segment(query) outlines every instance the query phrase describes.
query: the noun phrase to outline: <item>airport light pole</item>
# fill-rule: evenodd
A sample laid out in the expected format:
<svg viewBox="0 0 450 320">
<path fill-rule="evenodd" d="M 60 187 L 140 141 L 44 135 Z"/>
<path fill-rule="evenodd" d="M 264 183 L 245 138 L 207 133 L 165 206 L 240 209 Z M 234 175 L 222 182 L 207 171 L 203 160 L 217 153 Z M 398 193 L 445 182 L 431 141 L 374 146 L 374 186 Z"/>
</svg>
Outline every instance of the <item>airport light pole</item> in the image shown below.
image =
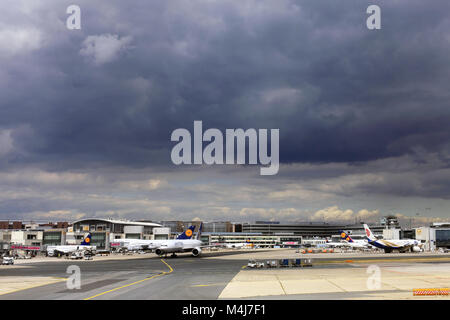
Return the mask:
<svg viewBox="0 0 450 320">
<path fill-rule="evenodd" d="M 430 215 L 426 215 L 430 217 L 431 217 L 431 208 L 425 208 L 425 210 L 430 212 Z"/>
<path fill-rule="evenodd" d="M 419 217 L 420 213 L 418 211 L 416 214 L 416 217 Z M 415 219 L 414 222 L 415 224 Z"/>
</svg>

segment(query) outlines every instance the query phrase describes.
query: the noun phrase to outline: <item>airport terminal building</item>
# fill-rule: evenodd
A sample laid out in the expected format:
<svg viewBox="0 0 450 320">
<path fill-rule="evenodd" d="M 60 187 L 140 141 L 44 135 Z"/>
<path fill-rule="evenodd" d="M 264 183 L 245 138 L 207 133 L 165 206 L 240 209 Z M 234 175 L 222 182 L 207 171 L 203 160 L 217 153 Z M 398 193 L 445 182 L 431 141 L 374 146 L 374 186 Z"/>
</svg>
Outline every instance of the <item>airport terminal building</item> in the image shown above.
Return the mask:
<svg viewBox="0 0 450 320">
<path fill-rule="evenodd" d="M 41 251 L 45 251 L 48 246 L 67 245 L 79 245 L 87 232 L 91 233 L 91 244 L 95 246 L 98 251 L 110 251 L 110 243 L 116 239 L 126 238 L 143 239 L 168 239 L 170 236 L 170 228 L 161 228 L 160 224 L 149 222 L 139 222 L 126 220 L 93 218 L 75 220 L 71 225 L 67 222 L 55 223 L 43 223 L 45 224 L 32 223 L 26 224 L 22 222 L 14 221 L 13 223 L 5 222 L 0 223 L 0 250 L 4 251 L 15 250 L 19 250 L 29 253 L 36 253 Z"/>
<path fill-rule="evenodd" d="M 110 251 L 112 242 L 117 239 L 171 239 L 192 225 L 196 225 L 196 232 L 201 221 L 162 221 L 157 223 L 150 221 L 133 221 L 120 219 L 102 218 L 88 218 L 77 220 L 72 223 L 64 222 L 38 224 L 33 222 L 29 223 L 18 221 L 0 221 L 0 251 L 20 250 L 33 254 L 45 251 L 47 246 L 64 245 L 79 245 L 87 232 L 91 232 L 92 240 L 91 244 L 97 247 L 98 251 Z M 206 244 L 223 244 L 229 246 L 234 244 L 251 243 L 256 247 L 267 247 L 318 246 L 325 245 L 327 241 L 340 242 L 340 230 L 346 231 L 355 239 L 365 239 L 365 232 L 362 224 L 345 225 L 322 223 L 287 223 L 258 221 L 254 223 L 244 223 L 224 221 L 217 222 L 204 222 L 201 240 Z M 427 251 L 434 251 L 440 248 L 450 248 L 450 223 L 435 223 L 429 226 L 407 230 L 401 229 L 395 221 L 370 226 L 375 235 L 380 238 L 393 239 L 414 238 L 423 242 Z"/>
<path fill-rule="evenodd" d="M 158 223 L 125 220 L 96 218 L 88 218 L 74 221 L 71 227 L 69 227 L 66 236 L 67 244 L 79 244 L 86 232 L 90 232 L 92 236 L 92 245 L 96 246 L 98 250 L 110 250 L 110 242 L 112 242 L 116 239 L 145 239 L 149 240 L 154 239 L 168 239 L 170 236 L 170 229 L 164 228 Z"/>
<path fill-rule="evenodd" d="M 434 223 L 429 227 L 422 227 L 416 229 L 416 239 L 424 241 L 426 246 L 425 250 L 430 251 L 434 251 L 440 248 L 450 248 L 450 222 L 448 223 Z"/>
<path fill-rule="evenodd" d="M 257 233 L 231 232 L 207 232 L 203 233 L 201 239 L 203 243 L 208 244 L 223 244 L 229 246 L 238 245 L 243 243 L 247 243 L 251 244 L 256 247 L 265 248 L 272 248 L 278 246 L 300 246 L 302 243 L 302 236 L 284 233 L 278 234 L 277 233 L 268 235 L 269 234 Z"/>
<path fill-rule="evenodd" d="M 350 234 L 355 238 L 361 238 L 365 237 L 364 228 L 362 224 L 345 225 L 322 223 L 294 223 L 282 224 L 278 222 L 266 222 L 258 221 L 255 223 L 246 223 L 242 224 L 242 232 L 253 233 L 260 233 L 268 235 L 273 234 L 280 234 L 285 233 L 303 237 L 306 238 L 318 237 L 325 238 L 330 238 L 338 236 L 342 230 Z M 382 237 L 385 226 L 380 224 L 381 225 L 372 225 L 370 226 L 373 233 L 377 236 Z"/>
</svg>

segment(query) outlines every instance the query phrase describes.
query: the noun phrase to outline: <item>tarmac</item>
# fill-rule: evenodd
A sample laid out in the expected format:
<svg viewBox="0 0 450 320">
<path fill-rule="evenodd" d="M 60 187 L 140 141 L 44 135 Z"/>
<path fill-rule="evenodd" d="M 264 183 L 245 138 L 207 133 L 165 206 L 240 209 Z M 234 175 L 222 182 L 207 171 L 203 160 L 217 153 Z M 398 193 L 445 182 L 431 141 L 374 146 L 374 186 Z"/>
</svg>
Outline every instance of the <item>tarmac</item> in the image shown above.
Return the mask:
<svg viewBox="0 0 450 320">
<path fill-rule="evenodd" d="M 412 264 L 408 262 L 384 262 L 375 264 L 357 263 L 349 263 L 345 265 L 321 267 L 317 268 L 287 269 L 276 269 L 242 270 L 236 275 L 220 294 L 219 298 L 234 299 L 249 298 L 278 299 L 282 297 L 289 299 L 427 299 L 446 298 L 442 296 L 437 297 L 423 296 L 413 296 L 412 289 L 423 288 L 450 288 L 450 263 L 418 263 Z"/>
<path fill-rule="evenodd" d="M 153 254 L 126 256 L 95 257 L 92 261 L 46 258 L 26 260 L 18 260 L 14 266 L 0 266 L 0 299 L 49 300 L 70 299 L 87 300 L 120 299 L 124 300 L 169 299 L 192 300 L 221 299 L 299 299 L 303 300 L 356 299 L 434 299 L 449 299 L 449 296 L 414 296 L 411 290 L 423 288 L 450 288 L 450 254 L 430 254 L 426 253 L 398 254 L 338 253 L 298 254 L 293 250 L 275 249 L 273 250 L 231 250 L 215 252 L 207 252 L 201 257 L 193 257 L 189 254 L 182 254 L 175 258 L 160 259 Z M 267 260 L 267 259 L 313 257 L 313 266 L 300 268 L 252 269 L 247 268 L 248 259 Z M 76 265 L 80 268 L 81 287 L 71 290 L 68 284 L 73 273 L 68 273 L 68 267 Z"/>
<path fill-rule="evenodd" d="M 2 295 L 33 288 L 64 281 L 66 281 L 66 278 L 48 277 L 39 277 L 33 276 L 29 277 L 23 276 L 18 277 L 0 277 L 0 295 Z"/>
</svg>

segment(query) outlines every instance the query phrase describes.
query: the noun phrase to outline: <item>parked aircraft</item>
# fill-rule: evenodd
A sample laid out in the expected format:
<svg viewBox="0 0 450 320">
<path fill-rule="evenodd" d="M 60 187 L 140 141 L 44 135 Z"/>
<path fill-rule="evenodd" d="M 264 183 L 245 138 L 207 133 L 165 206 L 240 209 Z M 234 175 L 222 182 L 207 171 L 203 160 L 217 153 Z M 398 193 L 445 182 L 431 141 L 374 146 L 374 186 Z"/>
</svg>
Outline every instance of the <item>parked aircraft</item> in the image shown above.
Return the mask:
<svg viewBox="0 0 450 320">
<path fill-rule="evenodd" d="M 361 249 L 368 248 L 369 246 L 367 241 L 365 240 L 353 240 L 346 232 L 342 231 L 340 231 L 340 237 L 341 241 L 339 242 L 327 242 L 326 245 L 328 247 L 352 248 Z"/>
<path fill-rule="evenodd" d="M 112 245 L 117 244 L 129 250 L 144 250 L 148 249 L 153 250 L 159 248 L 163 244 L 170 240 L 155 240 L 133 239 L 117 239 L 111 243 Z M 176 240 L 184 240 L 191 239 L 195 228 L 195 226 L 191 226 L 176 238 Z"/>
<path fill-rule="evenodd" d="M 47 249 L 47 255 L 52 256 L 54 256 L 60 254 L 66 254 L 64 255 L 77 251 L 84 251 L 88 250 L 90 251 L 94 251 L 96 250 L 96 246 L 92 246 L 91 243 L 91 233 L 88 233 L 84 238 L 82 243 L 79 245 L 66 245 L 48 246 Z"/>
<path fill-rule="evenodd" d="M 377 248 L 383 249 L 386 253 L 390 253 L 394 250 L 397 250 L 401 252 L 411 251 L 412 252 L 418 252 L 422 251 L 422 245 L 420 241 L 412 239 L 393 240 L 385 239 L 379 239 L 374 235 L 370 229 L 367 224 L 364 224 L 366 234 L 369 244 Z"/>
<path fill-rule="evenodd" d="M 156 254 L 160 256 L 165 255 L 172 252 L 172 257 L 176 257 L 176 253 L 188 252 L 192 252 L 192 256 L 198 256 L 201 254 L 203 245 L 200 239 L 202 231 L 203 223 L 201 223 L 197 233 L 195 239 L 184 239 L 166 240 L 158 246 L 158 247 L 155 251 Z"/>
<path fill-rule="evenodd" d="M 351 247 L 360 249 L 369 248 L 369 246 L 368 241 L 364 240 L 356 240 L 352 239 L 350 235 L 343 231 L 341 231 L 340 237 L 341 235 L 341 240 L 345 241 L 346 244 Z"/>
</svg>

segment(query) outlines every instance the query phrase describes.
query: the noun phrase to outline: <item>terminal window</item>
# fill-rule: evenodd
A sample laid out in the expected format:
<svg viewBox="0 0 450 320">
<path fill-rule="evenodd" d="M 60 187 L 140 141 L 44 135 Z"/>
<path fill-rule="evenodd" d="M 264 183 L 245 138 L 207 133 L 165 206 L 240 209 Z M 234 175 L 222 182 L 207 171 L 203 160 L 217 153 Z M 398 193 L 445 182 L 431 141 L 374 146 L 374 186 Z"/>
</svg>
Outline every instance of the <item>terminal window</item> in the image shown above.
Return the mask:
<svg viewBox="0 0 450 320">
<path fill-rule="evenodd" d="M 436 230 L 436 245 L 439 247 L 450 247 L 450 230 Z"/>
</svg>

